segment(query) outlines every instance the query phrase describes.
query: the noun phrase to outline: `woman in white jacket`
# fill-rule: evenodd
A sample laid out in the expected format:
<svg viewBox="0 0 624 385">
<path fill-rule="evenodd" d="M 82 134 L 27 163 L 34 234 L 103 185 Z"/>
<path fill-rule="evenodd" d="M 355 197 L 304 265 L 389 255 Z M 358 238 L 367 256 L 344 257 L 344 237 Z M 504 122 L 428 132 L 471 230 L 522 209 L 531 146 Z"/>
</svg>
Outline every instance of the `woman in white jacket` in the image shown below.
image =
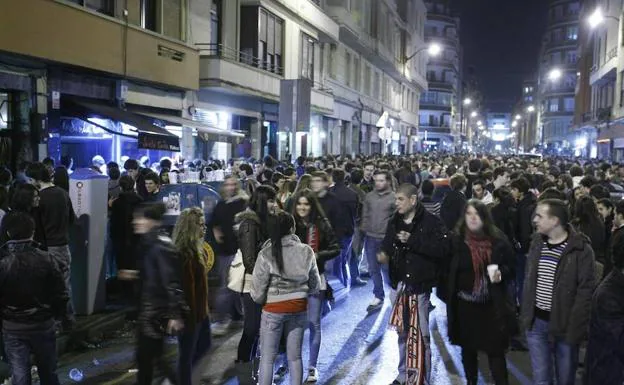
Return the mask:
<svg viewBox="0 0 624 385">
<path fill-rule="evenodd" d="M 260 252 L 254 268 L 251 292 L 251 296 L 255 302 L 263 305 L 260 334 L 261 354 L 258 385 L 271 385 L 273 381 L 273 365 L 278 352 L 281 336 L 285 337 L 291 385 L 301 385 L 303 380 L 303 368 L 301 354 L 304 330 L 307 326 L 307 299 L 309 295 L 317 294 L 320 289 L 320 278 L 314 252 L 310 246 L 302 243 L 295 234 L 295 222 L 291 215 L 283 211 L 269 217 L 268 224 L 269 232 L 271 236 Z"/>
</svg>

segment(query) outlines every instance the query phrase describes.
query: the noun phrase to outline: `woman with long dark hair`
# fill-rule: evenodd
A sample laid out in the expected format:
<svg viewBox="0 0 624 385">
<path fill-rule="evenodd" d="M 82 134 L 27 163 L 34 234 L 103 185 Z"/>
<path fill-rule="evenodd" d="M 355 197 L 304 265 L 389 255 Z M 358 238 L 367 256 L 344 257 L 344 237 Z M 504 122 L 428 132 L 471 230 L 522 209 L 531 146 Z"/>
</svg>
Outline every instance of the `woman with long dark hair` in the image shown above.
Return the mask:
<svg viewBox="0 0 624 385">
<path fill-rule="evenodd" d="M 307 324 L 307 297 L 316 294 L 320 291 L 320 281 L 315 254 L 311 247 L 302 243 L 295 234 L 295 221 L 291 215 L 282 211 L 269 217 L 268 225 L 270 233 L 270 239 L 259 253 L 254 270 L 250 295 L 255 302 L 263 306 L 260 335 L 261 341 L 261 355 L 258 385 L 271 385 L 273 381 L 273 368 L 283 334 L 286 346 L 291 385 L 301 385 L 303 380 L 303 368 L 301 354 L 304 330 Z"/>
<path fill-rule="evenodd" d="M 447 306 L 449 337 L 452 343 L 462 348 L 462 360 L 468 385 L 476 385 L 478 376 L 478 351 L 485 352 L 488 356 L 491 373 L 496 385 L 508 385 L 508 376 L 505 355 L 511 337 L 515 331 L 515 310 L 507 294 L 507 283 L 513 280 L 511 257 L 514 253 L 506 237 L 495 225 L 486 206 L 480 201 L 473 199 L 467 203 L 452 239 L 452 257 L 448 285 L 448 301 Z"/>
<path fill-rule="evenodd" d="M 594 200 L 588 196 L 581 196 L 576 202 L 574 208 L 574 215 L 571 223 L 576 230 L 586 235 L 590 239 L 592 248 L 594 252 L 596 261 L 602 265 L 598 272 L 601 280 L 604 271 L 610 269 L 610 263 L 607 262 L 606 254 L 605 225 Z"/>
<path fill-rule="evenodd" d="M 276 192 L 271 186 L 261 185 L 256 188 L 251 198 L 249 206 L 246 210 L 236 215 L 235 220 L 239 248 L 242 255 L 245 272 L 245 281 L 250 283 L 258 255 L 263 245 L 269 237 L 268 226 L 268 216 L 277 208 Z M 260 322 L 262 311 L 262 307 L 253 301 L 247 288 L 243 288 L 242 296 L 244 319 L 243 333 L 238 346 L 237 363 L 244 364 L 250 362 L 256 355 L 257 344 L 260 328 Z"/>
<path fill-rule="evenodd" d="M 321 311 L 328 287 L 324 271 L 326 262 L 334 258 L 340 254 L 340 246 L 329 221 L 325 216 L 315 194 L 310 190 L 306 189 L 301 191 L 293 197 L 294 205 L 293 215 L 296 223 L 296 234 L 301 241 L 312 248 L 316 256 L 316 261 L 321 279 L 321 286 L 319 294 L 308 296 L 308 316 L 310 332 L 310 350 L 308 370 L 308 375 L 305 382 L 310 383 L 317 382 L 319 377 L 317 366 L 321 342 Z"/>
<path fill-rule="evenodd" d="M 180 385 L 192 385 L 192 370 L 209 349 L 211 345 L 210 321 L 208 311 L 208 287 L 207 276 L 214 263 L 214 253 L 209 245 L 204 240 L 206 229 L 205 219 L 203 210 L 197 207 L 185 209 L 180 215 L 173 230 L 172 238 L 179 254 L 182 274 L 182 285 L 189 311 L 185 321 L 185 328 L 178 338 L 179 342 L 178 373 Z"/>
</svg>

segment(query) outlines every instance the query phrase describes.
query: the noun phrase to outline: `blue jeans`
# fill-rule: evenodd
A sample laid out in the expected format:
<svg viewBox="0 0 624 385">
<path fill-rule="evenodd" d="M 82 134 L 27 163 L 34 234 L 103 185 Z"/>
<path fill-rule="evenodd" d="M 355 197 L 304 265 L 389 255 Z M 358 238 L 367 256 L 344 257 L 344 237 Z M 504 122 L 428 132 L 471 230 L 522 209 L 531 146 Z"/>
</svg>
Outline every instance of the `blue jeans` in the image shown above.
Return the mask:
<svg viewBox="0 0 624 385">
<path fill-rule="evenodd" d="M 553 374 L 556 379 L 557 385 L 574 385 L 578 362 L 579 346 L 575 345 L 571 345 L 558 338 L 552 341 L 548 330 L 550 322 L 536 318 L 531 329 L 526 332 L 527 336 L 527 341 L 530 354 L 533 373 L 533 383 L 536 385 L 548 385 L 553 384 Z M 554 363 L 554 372 L 553 369 L 553 361 Z"/>
<path fill-rule="evenodd" d="M 68 293 L 69 299 L 67 305 L 67 311 L 62 321 L 65 323 L 75 323 L 75 313 L 72 300 L 71 271 L 71 255 L 69 245 L 64 246 L 52 246 L 48 247 L 49 254 L 57 265 L 63 276 Z"/>
<path fill-rule="evenodd" d="M 320 350 L 321 340 L 321 319 L 322 307 L 325 296 L 325 290 L 316 295 L 308 296 L 308 317 L 310 332 L 309 334 L 310 346 L 309 367 L 312 367 L 316 368 L 318 363 L 318 358 Z"/>
<path fill-rule="evenodd" d="M 419 295 L 418 296 L 418 307 L 419 325 L 423 338 L 425 346 L 425 384 L 430 384 L 431 364 L 430 333 L 429 325 L 430 303 L 430 293 L 424 293 Z M 407 333 L 398 333 L 399 357 L 399 374 L 397 378 L 400 382 L 404 382 L 406 378 L 406 351 Z"/>
<path fill-rule="evenodd" d="M 192 371 L 198 362 L 207 352 L 210 348 L 211 344 L 211 333 L 210 320 L 207 316 L 201 323 L 196 324 L 193 329 L 184 329 L 183 333 L 178 338 L 178 373 L 180 385 L 192 385 Z"/>
<path fill-rule="evenodd" d="M 218 318 L 216 321 L 240 320 L 242 317 L 242 305 L 240 295 L 234 292 L 227 287 L 229 271 L 230 267 L 235 255 L 231 255 L 229 256 L 219 256 L 216 261 L 218 271 L 220 279 L 220 286 L 216 295 L 215 314 Z"/>
<path fill-rule="evenodd" d="M 303 380 L 303 368 L 301 354 L 304 331 L 308 321 L 306 312 L 294 313 L 272 313 L 263 311 L 262 316 L 260 334 L 260 343 L 261 353 L 258 385 L 273 385 L 273 374 L 274 362 L 279 350 L 280 341 L 283 335 L 285 336 L 288 364 L 290 375 L 290 381 L 291 385 L 301 385 Z"/>
<path fill-rule="evenodd" d="M 352 247 L 352 236 L 348 236 L 341 239 L 340 240 L 341 251 L 339 256 L 334 259 L 333 264 L 333 273 L 346 288 L 350 282 L 349 276 L 348 265 L 351 257 Z"/>
<path fill-rule="evenodd" d="M 352 247 L 353 251 L 350 265 L 351 279 L 353 280 L 360 277 L 360 273 L 368 273 L 368 263 L 366 259 L 367 258 L 363 258 L 364 242 L 365 236 L 364 232 L 356 228 L 353 238 Z"/>
<path fill-rule="evenodd" d="M 51 326 L 48 330 L 42 331 L 28 331 L 18 332 L 3 330 L 4 342 L 8 361 L 11 368 L 12 376 L 12 384 L 17 385 L 31 385 L 32 381 L 31 374 L 31 354 L 34 356 L 37 367 L 41 385 L 59 385 L 60 383 L 56 373 L 57 365 L 56 340 L 55 331 Z"/>
<path fill-rule="evenodd" d="M 377 253 L 380 251 L 383 240 L 366 236 L 365 241 L 365 247 L 364 245 L 370 275 L 374 285 L 373 292 L 376 298 L 383 300 L 385 296 L 384 287 L 384 280 L 388 285 L 390 282 L 388 268 L 388 264 L 380 264 L 377 260 Z"/>
</svg>

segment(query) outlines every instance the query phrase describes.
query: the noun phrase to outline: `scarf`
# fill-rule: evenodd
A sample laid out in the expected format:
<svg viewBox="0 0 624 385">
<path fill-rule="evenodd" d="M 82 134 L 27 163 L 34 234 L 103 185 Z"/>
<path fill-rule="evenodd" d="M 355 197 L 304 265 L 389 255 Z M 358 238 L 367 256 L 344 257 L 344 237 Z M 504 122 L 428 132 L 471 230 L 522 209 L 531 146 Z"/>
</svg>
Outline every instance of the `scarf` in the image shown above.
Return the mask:
<svg viewBox="0 0 624 385">
<path fill-rule="evenodd" d="M 492 242 L 490 238 L 475 234 L 469 231 L 466 231 L 465 242 L 469 249 L 471 255 L 474 274 L 474 280 L 472 296 L 475 302 L 486 302 L 489 296 L 488 289 L 488 284 L 487 267 L 490 263 L 491 259 L 492 246 Z"/>
<path fill-rule="evenodd" d="M 423 385 L 425 380 L 425 346 L 423 337 L 419 325 L 418 302 L 418 294 L 408 294 L 403 286 L 399 291 L 390 318 L 390 326 L 397 330 L 398 333 L 407 333 L 406 350 L 406 385 Z"/>
<path fill-rule="evenodd" d="M 320 234 L 318 226 L 314 225 L 310 225 L 307 229 L 307 237 L 306 244 L 310 246 L 316 254 L 317 253 L 318 253 L 320 246 Z"/>
</svg>

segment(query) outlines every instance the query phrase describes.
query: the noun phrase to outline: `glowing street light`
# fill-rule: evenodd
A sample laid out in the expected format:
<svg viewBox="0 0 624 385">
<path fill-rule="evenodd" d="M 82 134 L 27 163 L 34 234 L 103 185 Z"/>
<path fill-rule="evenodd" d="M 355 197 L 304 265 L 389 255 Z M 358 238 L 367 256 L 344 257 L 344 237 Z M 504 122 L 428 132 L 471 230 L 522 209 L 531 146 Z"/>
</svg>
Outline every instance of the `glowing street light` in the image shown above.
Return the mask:
<svg viewBox="0 0 624 385">
<path fill-rule="evenodd" d="M 482 121 L 478 121 L 477 124 L 478 126 L 482 126 L 483 125 Z"/>
<path fill-rule="evenodd" d="M 518 113 L 515 117 L 515 120 L 520 120 L 521 119 L 521 115 L 519 114 Z"/>
<path fill-rule="evenodd" d="M 589 17 L 587 21 L 591 29 L 595 28 L 604 22 L 605 17 L 604 16 L 601 9 L 598 7 Z"/>
<path fill-rule="evenodd" d="M 516 127 L 517 125 L 517 121 L 514 120 L 511 125 L 512 127 Z"/>
<path fill-rule="evenodd" d="M 467 106 L 471 104 L 472 102 L 473 101 L 469 98 L 465 98 L 463 101 L 463 104 Z"/>
<path fill-rule="evenodd" d="M 535 111 L 535 107 L 532 105 L 530 105 L 529 107 L 528 105 L 527 112 L 531 113 Z"/>
<path fill-rule="evenodd" d="M 438 56 L 442 51 L 442 46 L 436 43 L 431 43 L 429 47 L 428 48 L 428 54 L 433 57 Z"/>
<path fill-rule="evenodd" d="M 548 75 L 548 79 L 552 81 L 556 81 L 560 79 L 562 76 L 562 72 L 560 69 L 556 68 L 550 71 Z"/>
<path fill-rule="evenodd" d="M 478 113 L 475 111 L 474 110 L 471 114 L 471 116 L 472 118 L 477 117 Z"/>
</svg>

